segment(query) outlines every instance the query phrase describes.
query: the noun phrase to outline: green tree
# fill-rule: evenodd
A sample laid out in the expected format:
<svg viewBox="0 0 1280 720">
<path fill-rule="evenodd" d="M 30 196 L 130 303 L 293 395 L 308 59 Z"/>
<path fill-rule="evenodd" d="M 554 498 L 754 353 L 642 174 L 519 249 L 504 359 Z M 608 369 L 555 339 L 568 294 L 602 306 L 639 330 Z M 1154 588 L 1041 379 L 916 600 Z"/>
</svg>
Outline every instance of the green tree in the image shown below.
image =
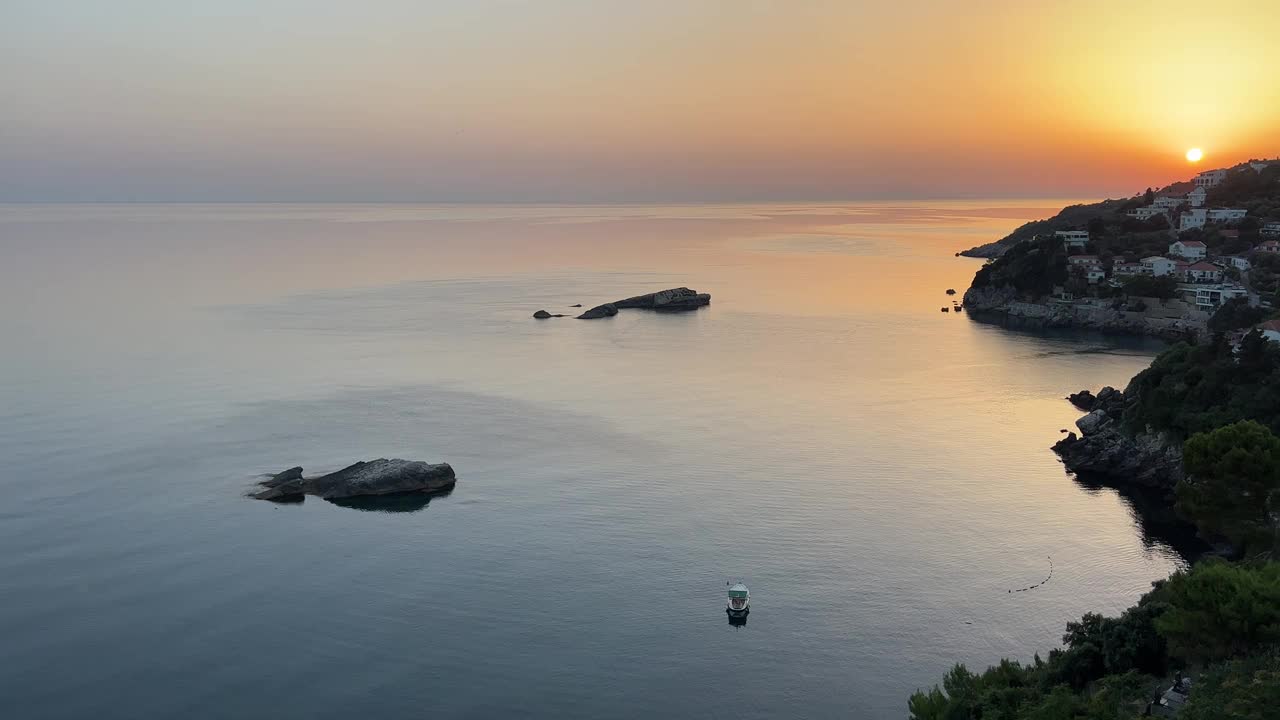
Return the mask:
<svg viewBox="0 0 1280 720">
<path fill-rule="evenodd" d="M 1209 320 L 1209 329 L 1214 332 L 1227 332 L 1232 330 L 1250 327 L 1257 324 L 1269 315 L 1269 311 L 1260 307 L 1251 307 L 1247 298 L 1234 298 L 1223 303 Z"/>
<path fill-rule="evenodd" d="M 1257 422 L 1246 420 L 1192 436 L 1185 442 L 1183 464 L 1187 477 L 1176 486 L 1177 506 L 1203 530 L 1221 535 L 1238 544 L 1271 546 L 1271 511 L 1280 508 L 1280 441 L 1268 428 Z M 1247 349 L 1242 347 L 1241 364 L 1248 362 Z"/>
<path fill-rule="evenodd" d="M 1180 715 L 1180 720 L 1219 720 L 1226 717 L 1235 720 L 1272 720 L 1280 715 L 1280 652 L 1274 651 L 1216 666 L 1196 680 L 1188 705 Z"/>
<path fill-rule="evenodd" d="M 1170 608 L 1154 621 L 1158 632 L 1166 639 L 1171 655 L 1193 661 L 1214 661 L 1232 658 L 1280 641 L 1280 562 L 1252 565 L 1234 564 L 1212 559 L 1201 561 L 1190 570 L 1176 572 L 1164 586 Z"/>
</svg>

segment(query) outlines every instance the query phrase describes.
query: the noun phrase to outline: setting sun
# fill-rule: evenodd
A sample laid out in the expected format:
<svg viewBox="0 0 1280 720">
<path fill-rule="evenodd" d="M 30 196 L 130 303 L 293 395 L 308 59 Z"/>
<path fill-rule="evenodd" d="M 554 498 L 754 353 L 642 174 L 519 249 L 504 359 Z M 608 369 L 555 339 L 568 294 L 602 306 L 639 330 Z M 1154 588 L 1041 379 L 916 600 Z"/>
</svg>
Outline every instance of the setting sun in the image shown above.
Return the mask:
<svg viewBox="0 0 1280 720">
<path fill-rule="evenodd" d="M 1187 150 L 1186 155 L 1186 159 L 1190 162 L 1197 162 L 1201 160 L 1203 156 L 1201 149 L 1197 148 L 1192 148 Z"/>
</svg>

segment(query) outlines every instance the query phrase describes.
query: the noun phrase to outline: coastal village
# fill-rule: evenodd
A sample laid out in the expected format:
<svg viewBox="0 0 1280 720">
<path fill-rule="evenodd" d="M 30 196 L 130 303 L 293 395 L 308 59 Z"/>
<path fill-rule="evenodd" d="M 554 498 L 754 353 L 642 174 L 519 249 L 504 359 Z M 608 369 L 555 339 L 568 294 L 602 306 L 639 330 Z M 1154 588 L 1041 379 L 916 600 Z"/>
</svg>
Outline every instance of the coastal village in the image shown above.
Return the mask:
<svg viewBox="0 0 1280 720">
<path fill-rule="evenodd" d="M 1280 164 L 1274 161 L 1252 161 L 1236 167 L 1204 171 L 1188 182 L 1176 183 L 1159 191 L 1149 190 L 1128 200 L 1099 203 L 1093 216 L 1075 215 L 1076 222 L 1023 239 L 1021 252 L 1065 253 L 1065 273 L 1048 265 L 1036 266 L 1013 251 L 989 262 L 1001 276 L 983 287 L 984 271 L 980 271 L 963 304 L 978 312 L 997 309 L 1011 317 L 1107 330 L 1123 330 L 1170 337 L 1205 332 L 1214 313 L 1231 301 L 1258 309 L 1260 316 L 1280 306 L 1276 281 L 1280 264 L 1280 208 L 1260 202 L 1226 204 L 1237 198 L 1257 198 L 1261 186 L 1267 199 L 1280 196 Z M 1280 321 L 1270 320 L 1258 326 L 1268 338 L 1280 341 Z M 1000 284 L 1019 292 L 991 293 Z M 1024 284 L 1024 277 L 1038 273 L 1033 282 Z"/>
</svg>

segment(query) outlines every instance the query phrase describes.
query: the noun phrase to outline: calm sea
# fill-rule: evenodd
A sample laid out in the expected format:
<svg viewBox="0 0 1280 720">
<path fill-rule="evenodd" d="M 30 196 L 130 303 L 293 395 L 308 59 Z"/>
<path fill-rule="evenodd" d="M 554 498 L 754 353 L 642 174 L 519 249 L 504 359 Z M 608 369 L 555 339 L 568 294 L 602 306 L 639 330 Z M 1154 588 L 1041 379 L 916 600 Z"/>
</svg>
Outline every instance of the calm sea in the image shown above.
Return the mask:
<svg viewBox="0 0 1280 720">
<path fill-rule="evenodd" d="M 1175 552 L 1143 531 L 1123 498 L 1075 484 L 1047 448 L 1078 415 L 1061 397 L 1079 388 L 1124 384 L 1159 348 L 1147 342 L 1013 332 L 940 311 L 978 266 L 952 254 L 1055 211 L 1060 201 L 689 206 L 0 206 L 0 339 L 0 718 L 651 718 L 904 718 L 910 692 L 935 682 L 957 660 L 974 667 L 1056 648 L 1065 622 L 1087 611 L 1117 612 L 1180 563 Z M 344 508 L 321 500 L 279 506 L 241 496 L 257 475 L 299 464 L 316 473 L 377 456 L 452 462 L 460 480 L 449 497 Z M 711 307 L 679 316 L 627 311 L 609 320 L 529 318 L 682 284 L 713 294 Z M 754 608 L 745 627 L 730 627 L 723 609 L 726 579 L 746 581 Z"/>
</svg>

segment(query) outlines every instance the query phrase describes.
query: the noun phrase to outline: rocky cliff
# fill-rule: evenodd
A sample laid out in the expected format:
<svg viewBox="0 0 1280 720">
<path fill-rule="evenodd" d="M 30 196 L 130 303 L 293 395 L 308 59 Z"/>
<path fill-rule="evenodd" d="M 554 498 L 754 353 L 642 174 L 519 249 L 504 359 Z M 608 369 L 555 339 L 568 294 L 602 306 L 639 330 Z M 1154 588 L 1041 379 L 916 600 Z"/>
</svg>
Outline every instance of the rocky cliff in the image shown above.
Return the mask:
<svg viewBox="0 0 1280 720">
<path fill-rule="evenodd" d="M 1080 437 L 1073 432 L 1052 446 L 1068 470 L 1074 473 L 1087 473 L 1119 484 L 1136 483 L 1144 486 L 1170 490 L 1183 477 L 1181 445 L 1161 434 L 1152 432 L 1128 433 L 1122 426 L 1121 419 L 1125 404 L 1124 392 L 1106 386 L 1094 397 L 1093 410 L 1076 422 Z"/>
</svg>

